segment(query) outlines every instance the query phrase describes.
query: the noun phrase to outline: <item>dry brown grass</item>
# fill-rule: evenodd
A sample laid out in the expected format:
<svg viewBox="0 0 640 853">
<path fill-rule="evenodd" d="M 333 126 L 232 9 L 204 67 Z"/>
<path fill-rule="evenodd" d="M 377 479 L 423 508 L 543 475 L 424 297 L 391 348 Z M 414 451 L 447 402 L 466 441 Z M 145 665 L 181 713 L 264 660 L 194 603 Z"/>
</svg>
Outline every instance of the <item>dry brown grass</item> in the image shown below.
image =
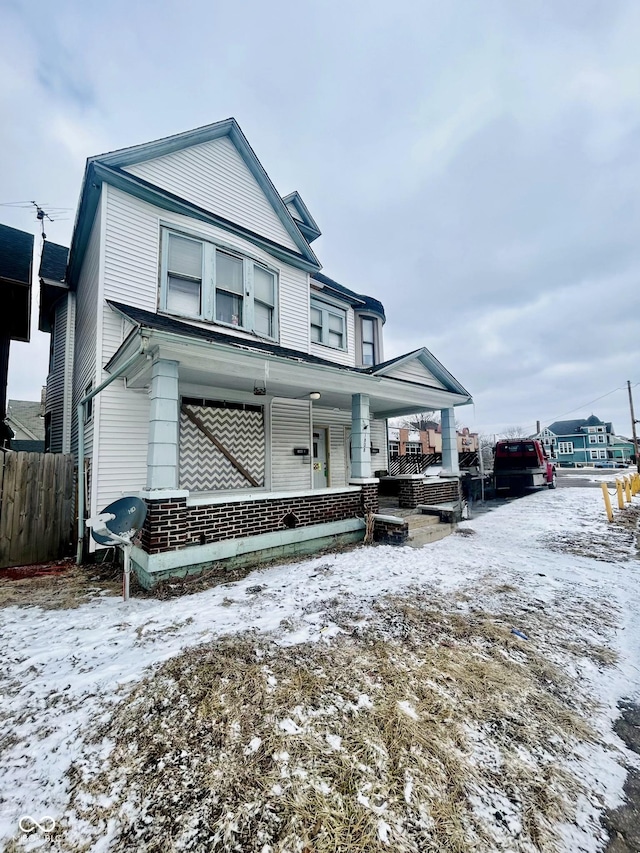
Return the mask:
<svg viewBox="0 0 640 853">
<path fill-rule="evenodd" d="M 122 568 L 112 563 L 77 566 L 69 559 L 64 570 L 56 574 L 28 577 L 16 580 L 0 579 L 0 607 L 14 606 L 36 606 L 46 609 L 72 609 L 101 594 L 120 595 L 122 590 Z"/>
<path fill-rule="evenodd" d="M 71 771 L 73 823 L 86 822 L 78 835 L 62 830 L 57 840 L 61 850 L 90 850 L 111 821 L 111 851 L 240 851 L 246 853 L 330 853 L 393 851 L 554 851 L 556 821 L 570 818 L 581 784 L 561 767 L 576 744 L 593 738 L 587 721 L 590 706 L 534 645 L 513 637 L 507 615 L 443 613 L 422 595 L 381 600 L 372 620 L 336 607 L 330 616 L 345 632 L 329 644 L 308 644 L 285 648 L 253 635 L 229 638 L 185 652 L 168 662 L 134 688 L 96 735 L 96 744 L 113 741 L 109 757 Z M 553 644 L 572 643 L 556 626 Z M 535 625 L 544 626 L 544 614 L 537 614 Z M 583 642 L 575 654 L 590 652 Z"/>
</svg>

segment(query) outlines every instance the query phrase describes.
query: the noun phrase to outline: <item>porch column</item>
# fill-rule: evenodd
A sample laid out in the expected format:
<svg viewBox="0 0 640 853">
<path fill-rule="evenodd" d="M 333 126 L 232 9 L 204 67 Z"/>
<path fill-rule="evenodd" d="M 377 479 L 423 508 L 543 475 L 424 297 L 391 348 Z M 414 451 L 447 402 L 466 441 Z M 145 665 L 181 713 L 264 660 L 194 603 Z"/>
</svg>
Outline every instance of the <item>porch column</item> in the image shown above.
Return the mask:
<svg viewBox="0 0 640 853">
<path fill-rule="evenodd" d="M 455 414 L 453 408 L 441 409 L 442 450 L 442 467 L 443 473 L 455 475 L 459 474 L 459 463 L 457 443 L 457 436 L 455 424 Z"/>
<path fill-rule="evenodd" d="M 353 394 L 352 399 L 351 455 L 351 479 L 364 479 L 371 478 L 371 470 L 369 404 L 369 396 L 365 394 Z"/>
<path fill-rule="evenodd" d="M 147 489 L 178 489 L 179 436 L 179 403 L 178 386 L 179 362 L 165 359 L 158 359 L 153 362 L 150 392 L 150 415 L 147 472 Z"/>
</svg>

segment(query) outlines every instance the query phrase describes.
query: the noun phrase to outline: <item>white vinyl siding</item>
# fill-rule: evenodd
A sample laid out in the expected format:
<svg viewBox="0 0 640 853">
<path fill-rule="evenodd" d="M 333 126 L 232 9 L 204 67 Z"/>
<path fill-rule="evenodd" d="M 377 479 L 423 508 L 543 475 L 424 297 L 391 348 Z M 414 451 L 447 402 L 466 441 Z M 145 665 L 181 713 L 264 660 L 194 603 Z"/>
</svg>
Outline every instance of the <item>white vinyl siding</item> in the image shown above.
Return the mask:
<svg viewBox="0 0 640 853">
<path fill-rule="evenodd" d="M 271 488 L 275 491 L 306 489 L 311 488 L 311 441 L 310 406 L 308 401 L 279 398 L 274 398 L 271 403 Z M 309 447 L 309 456 L 294 455 L 294 447 Z"/>
<path fill-rule="evenodd" d="M 349 439 L 351 427 L 351 412 L 346 410 L 338 410 L 318 407 L 314 403 L 313 410 L 314 427 L 327 427 L 329 431 L 329 482 L 331 487 L 340 487 L 348 485 L 350 476 L 350 468 Z M 371 455 L 371 467 L 372 473 L 377 470 L 387 469 L 386 430 L 386 422 L 382 420 L 370 420 L 370 440 L 373 447 L 379 448 L 379 453 Z"/>
<path fill-rule="evenodd" d="M 446 386 L 439 380 L 418 360 L 415 359 L 390 370 L 384 374 L 391 378 L 399 379 L 440 389 L 447 390 Z"/>
<path fill-rule="evenodd" d="M 100 260 L 101 206 L 97 211 L 78 282 L 76 304 L 76 327 L 74 363 L 73 412 L 72 450 L 77 456 L 78 440 L 78 428 L 76 412 L 77 403 L 82 396 L 87 385 L 95 380 L 96 372 L 96 343 L 98 335 L 98 320 L 99 308 L 98 303 Z M 85 456 L 91 458 L 93 450 L 93 433 L 94 425 L 93 421 L 85 426 Z"/>
<path fill-rule="evenodd" d="M 100 443 L 97 463 L 98 489 L 96 496 L 96 510 L 100 510 L 116 499 L 128 495 L 135 494 L 146 487 L 150 403 L 147 391 L 134 391 L 125 388 L 123 380 L 117 379 L 100 393 Z"/>
<path fill-rule="evenodd" d="M 345 306 L 344 310 L 346 318 L 346 348 L 342 350 L 310 341 L 309 351 L 314 355 L 334 362 L 340 364 L 351 366 L 355 366 L 355 329 L 354 314 L 352 309 Z M 309 334 L 309 328 L 310 324 L 308 320 L 307 329 L 307 334 Z"/>
<path fill-rule="evenodd" d="M 299 253 L 297 246 L 231 140 L 227 136 L 125 168 L 129 172 L 193 204 Z"/>
<path fill-rule="evenodd" d="M 189 236 L 210 241 L 249 257 L 278 273 L 279 309 L 278 313 L 279 341 L 281 346 L 309 352 L 309 309 L 308 304 L 309 282 L 307 273 L 279 262 L 267 253 L 247 242 L 221 229 L 174 214 L 168 219 L 167 212 L 110 187 L 105 187 L 107 194 L 107 212 L 104 287 L 105 298 L 154 312 L 158 311 L 161 224 L 172 227 Z M 104 315 L 104 351 L 105 361 L 113 354 L 122 341 L 123 328 L 121 319 L 107 309 Z M 224 326 L 225 333 L 246 338 L 251 334 L 239 329 Z M 211 324 L 195 320 L 184 320 L 200 327 Z"/>
<path fill-rule="evenodd" d="M 377 471 L 388 469 L 387 434 L 386 436 L 386 421 L 382 420 L 373 420 L 370 422 L 371 438 L 371 443 L 373 448 L 379 448 L 379 453 L 371 455 L 371 465 L 372 475 Z"/>
</svg>

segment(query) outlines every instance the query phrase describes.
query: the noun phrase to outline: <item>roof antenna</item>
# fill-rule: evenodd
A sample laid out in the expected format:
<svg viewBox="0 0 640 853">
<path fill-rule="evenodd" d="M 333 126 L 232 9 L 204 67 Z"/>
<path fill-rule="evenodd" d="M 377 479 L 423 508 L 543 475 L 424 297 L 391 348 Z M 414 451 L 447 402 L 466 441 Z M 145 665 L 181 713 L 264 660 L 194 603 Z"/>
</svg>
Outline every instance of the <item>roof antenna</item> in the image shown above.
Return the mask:
<svg viewBox="0 0 640 853">
<path fill-rule="evenodd" d="M 42 209 L 35 201 L 29 202 L 36 207 L 36 214 L 37 218 L 41 225 L 43 244 L 46 240 L 46 234 L 44 230 L 44 222 L 45 218 L 52 222 L 56 221 L 51 218 L 51 216 Z"/>
</svg>

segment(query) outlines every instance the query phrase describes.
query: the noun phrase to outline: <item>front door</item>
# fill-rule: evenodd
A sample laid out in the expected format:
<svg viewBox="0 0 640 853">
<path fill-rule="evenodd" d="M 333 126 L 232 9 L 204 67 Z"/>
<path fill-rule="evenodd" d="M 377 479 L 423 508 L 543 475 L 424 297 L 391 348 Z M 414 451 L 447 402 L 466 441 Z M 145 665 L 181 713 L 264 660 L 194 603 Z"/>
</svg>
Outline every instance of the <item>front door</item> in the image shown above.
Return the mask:
<svg viewBox="0 0 640 853">
<path fill-rule="evenodd" d="M 313 434 L 313 485 L 314 489 L 326 488 L 328 484 L 327 447 L 327 429 L 314 427 Z"/>
</svg>

